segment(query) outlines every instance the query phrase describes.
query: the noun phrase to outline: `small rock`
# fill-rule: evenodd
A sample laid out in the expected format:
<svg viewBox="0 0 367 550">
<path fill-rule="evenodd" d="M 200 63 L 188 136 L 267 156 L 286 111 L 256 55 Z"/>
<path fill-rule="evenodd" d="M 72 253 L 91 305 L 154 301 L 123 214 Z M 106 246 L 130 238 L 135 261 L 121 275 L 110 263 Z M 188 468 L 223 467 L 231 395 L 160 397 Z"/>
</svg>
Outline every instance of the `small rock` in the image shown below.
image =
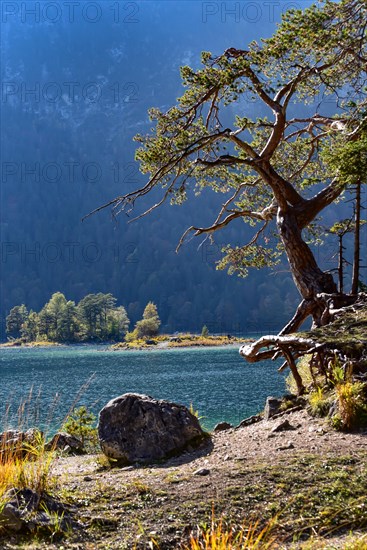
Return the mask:
<svg viewBox="0 0 367 550">
<path fill-rule="evenodd" d="M 264 420 L 268 420 L 274 416 L 279 413 L 281 405 L 282 405 L 282 400 L 277 398 L 272 397 L 267 397 L 264 413 Z"/>
<path fill-rule="evenodd" d="M 21 515 L 17 507 L 12 503 L 6 503 L 3 508 L 0 514 L 0 520 L 1 526 L 11 531 L 16 532 L 20 532 L 25 525 L 25 522 L 21 519 Z"/>
<path fill-rule="evenodd" d="M 294 444 L 290 441 L 285 445 L 277 448 L 277 451 L 288 450 L 288 449 L 292 449 L 294 448 Z"/>
<path fill-rule="evenodd" d="M 196 470 L 193 475 L 200 476 L 206 476 L 210 474 L 210 470 L 205 468 L 201 468 L 197 470 Z"/>
<path fill-rule="evenodd" d="M 282 421 L 274 426 L 271 431 L 272 433 L 284 431 L 294 430 L 297 428 L 290 424 L 290 423 L 287 419 L 283 421 Z"/>
<path fill-rule="evenodd" d="M 229 455 L 225 455 L 224 459 L 222 460 L 226 461 L 230 460 L 231 457 Z"/>
<path fill-rule="evenodd" d="M 34 531 L 41 528 L 49 529 L 53 533 L 57 522 L 61 528 L 65 529 L 68 523 L 70 525 L 71 518 L 69 516 L 67 508 L 63 504 L 47 494 L 43 494 L 41 504 L 40 501 L 40 496 L 34 491 L 30 489 L 18 489 L 14 487 L 6 492 L 3 496 L 4 505 L 0 513 L 0 523 L 3 528 L 13 532 L 25 532 Z M 52 513 L 45 513 L 42 506 Z"/>
<path fill-rule="evenodd" d="M 220 422 L 215 426 L 213 431 L 216 432 L 224 431 L 229 429 L 233 427 L 230 423 L 226 422 Z"/>
<path fill-rule="evenodd" d="M 240 423 L 235 429 L 246 427 L 253 424 L 261 421 L 262 419 L 263 418 L 259 415 L 254 415 L 241 421 Z"/>
<path fill-rule="evenodd" d="M 93 480 L 93 478 L 89 476 L 85 476 L 83 479 L 85 480 L 83 481 L 89 482 Z"/>
<path fill-rule="evenodd" d="M 80 454 L 84 452 L 84 448 L 82 442 L 76 437 L 65 432 L 60 432 L 55 434 L 51 440 L 45 446 L 45 450 L 61 450 L 68 454 L 69 453 Z"/>
</svg>

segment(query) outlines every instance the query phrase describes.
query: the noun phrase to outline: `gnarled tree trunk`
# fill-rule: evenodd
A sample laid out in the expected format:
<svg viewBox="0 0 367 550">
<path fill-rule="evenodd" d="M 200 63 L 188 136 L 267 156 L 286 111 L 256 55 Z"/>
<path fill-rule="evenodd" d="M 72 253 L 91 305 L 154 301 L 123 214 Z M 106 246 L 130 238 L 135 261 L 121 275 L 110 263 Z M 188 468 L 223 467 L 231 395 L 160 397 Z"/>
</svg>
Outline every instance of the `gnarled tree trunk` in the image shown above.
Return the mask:
<svg viewBox="0 0 367 550">
<path fill-rule="evenodd" d="M 322 323 L 322 317 L 324 310 L 324 304 L 321 304 L 317 298 L 317 294 L 333 294 L 337 292 L 337 288 L 332 276 L 324 272 L 320 269 L 310 248 L 303 239 L 301 230 L 298 225 L 297 219 L 291 206 L 288 208 L 279 208 L 277 215 L 277 224 L 280 236 L 285 248 L 294 281 L 303 299 L 301 306 L 292 320 L 283 330 L 281 334 L 289 333 L 297 329 L 301 325 L 305 318 L 312 315 L 315 326 L 320 326 Z"/>
</svg>

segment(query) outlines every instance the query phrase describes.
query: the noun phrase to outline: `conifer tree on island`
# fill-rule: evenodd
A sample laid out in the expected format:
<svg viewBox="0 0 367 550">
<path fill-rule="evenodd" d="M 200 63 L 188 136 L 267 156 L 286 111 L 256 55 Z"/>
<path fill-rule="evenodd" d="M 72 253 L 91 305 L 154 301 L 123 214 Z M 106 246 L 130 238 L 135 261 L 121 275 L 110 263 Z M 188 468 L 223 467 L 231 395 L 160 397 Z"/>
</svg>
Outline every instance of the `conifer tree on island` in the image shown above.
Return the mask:
<svg viewBox="0 0 367 550">
<path fill-rule="evenodd" d="M 22 305 L 13 307 L 10 311 L 6 319 L 6 332 L 12 337 L 16 338 L 20 336 L 23 324 L 27 321 L 29 314 L 26 307 L 23 303 Z"/>
<path fill-rule="evenodd" d="M 345 167 L 331 154 L 336 147 L 339 152 L 338 159 L 346 160 L 341 153 L 352 148 L 360 166 L 366 167 L 365 141 L 367 124 L 366 75 L 367 60 L 366 41 L 367 3 L 363 0 L 343 0 L 339 2 L 327 1 L 304 10 L 289 10 L 272 37 L 249 45 L 247 51 L 229 47 L 222 55 L 214 56 L 208 52 L 202 53 L 202 67 L 196 70 L 186 66 L 181 68 L 181 76 L 186 90 L 175 106 L 164 112 L 156 108 L 150 110 L 150 118 L 156 124 L 148 136 L 137 135 L 135 139 L 141 144 L 136 155 L 141 164 L 141 171 L 149 176 L 143 188 L 114 199 L 93 212 L 111 205 L 115 212 L 131 211 L 139 201 L 153 190 L 162 189 L 160 200 L 133 219 L 146 215 L 166 201 L 179 204 L 187 199 L 191 200 L 206 187 L 225 196 L 214 222 L 207 226 L 191 226 L 183 233 L 178 249 L 190 234 L 212 238 L 216 232 L 239 219 L 254 227 L 252 239 L 241 246 L 227 248 L 221 266 L 245 275 L 248 269 L 275 265 L 284 251 L 302 300 L 293 318 L 283 330 L 282 335 L 296 331 L 308 316 L 312 316 L 314 326 L 324 325 L 329 320 L 327 295 L 337 294 L 337 287 L 331 274 L 322 270 L 304 236 L 305 232 L 326 207 L 341 198 L 354 179 L 345 177 Z M 263 359 L 264 353 L 253 347 L 243 354 L 251 361 Z M 251 116 L 251 109 L 243 96 L 257 101 L 257 112 L 265 112 L 262 117 Z M 326 106 L 323 100 L 330 93 L 335 106 L 335 112 L 330 116 L 330 98 Z M 277 243 L 272 248 L 270 236 L 277 234 Z M 274 350 L 267 350 L 266 357 L 274 356 Z M 288 358 L 289 365 L 294 367 L 292 359 Z"/>
<path fill-rule="evenodd" d="M 126 340 L 132 339 L 131 340 L 144 338 L 155 337 L 158 333 L 161 322 L 158 315 L 157 306 L 152 302 L 148 302 L 144 310 L 142 319 L 136 323 L 134 330 Z"/>
</svg>

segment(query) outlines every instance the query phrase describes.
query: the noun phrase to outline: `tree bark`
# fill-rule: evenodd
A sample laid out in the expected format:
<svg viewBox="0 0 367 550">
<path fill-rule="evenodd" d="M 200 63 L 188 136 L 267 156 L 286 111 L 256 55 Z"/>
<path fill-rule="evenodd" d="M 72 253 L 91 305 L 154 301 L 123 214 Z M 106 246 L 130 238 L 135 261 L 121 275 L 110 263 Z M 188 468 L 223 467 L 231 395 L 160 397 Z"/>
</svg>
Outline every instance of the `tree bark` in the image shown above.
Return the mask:
<svg viewBox="0 0 367 550">
<path fill-rule="evenodd" d="M 344 288 L 344 280 L 343 265 L 344 261 L 343 254 L 343 235 L 341 234 L 339 235 L 338 236 L 339 243 L 338 258 L 338 280 L 339 278 L 338 289 L 340 294 L 343 294 Z"/>
<path fill-rule="evenodd" d="M 360 263 L 360 222 L 361 200 L 361 182 L 359 181 L 356 186 L 356 192 L 355 215 L 355 224 L 354 247 L 353 272 L 352 275 L 352 283 L 351 294 L 358 294 L 359 273 Z"/>
<path fill-rule="evenodd" d="M 336 293 L 337 289 L 333 277 L 329 274 L 322 271 L 318 266 L 314 256 L 310 248 L 303 239 L 296 217 L 291 207 L 283 208 L 279 207 L 277 217 L 277 224 L 280 236 L 285 248 L 294 281 L 303 299 L 307 301 L 316 299 L 317 294 L 322 293 Z"/>
</svg>

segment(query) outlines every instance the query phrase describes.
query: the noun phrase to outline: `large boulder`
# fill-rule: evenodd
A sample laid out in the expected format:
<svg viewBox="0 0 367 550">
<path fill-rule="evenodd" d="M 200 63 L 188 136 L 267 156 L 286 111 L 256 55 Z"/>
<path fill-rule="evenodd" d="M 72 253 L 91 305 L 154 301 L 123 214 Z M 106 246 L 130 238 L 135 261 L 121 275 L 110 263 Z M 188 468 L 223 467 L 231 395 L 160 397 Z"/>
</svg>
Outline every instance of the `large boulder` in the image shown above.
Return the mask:
<svg viewBox="0 0 367 550">
<path fill-rule="evenodd" d="M 197 447 L 207 435 L 201 428 L 198 420 L 185 406 L 138 394 L 128 393 L 111 400 L 101 411 L 99 417 L 98 432 L 101 449 L 107 457 L 115 460 L 121 465 L 135 462 L 150 463 L 179 454 L 186 449 Z"/>
</svg>

